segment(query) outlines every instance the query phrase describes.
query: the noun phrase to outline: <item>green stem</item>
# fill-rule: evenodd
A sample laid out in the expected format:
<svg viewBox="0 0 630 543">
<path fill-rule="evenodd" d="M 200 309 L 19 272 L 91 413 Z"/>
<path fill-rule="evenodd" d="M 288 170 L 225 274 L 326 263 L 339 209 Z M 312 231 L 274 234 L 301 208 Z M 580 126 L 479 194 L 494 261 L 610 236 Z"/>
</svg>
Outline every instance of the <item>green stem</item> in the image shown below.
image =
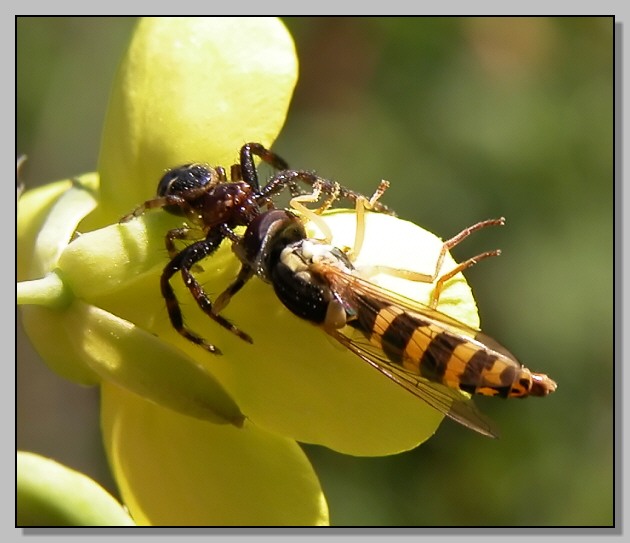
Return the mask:
<svg viewBox="0 0 630 543">
<path fill-rule="evenodd" d="M 19 282 L 17 284 L 17 301 L 18 305 L 39 305 L 54 308 L 58 308 L 66 306 L 71 302 L 72 294 L 70 290 L 64 283 L 57 273 L 53 271 L 44 277 L 39 279 Z"/>
</svg>

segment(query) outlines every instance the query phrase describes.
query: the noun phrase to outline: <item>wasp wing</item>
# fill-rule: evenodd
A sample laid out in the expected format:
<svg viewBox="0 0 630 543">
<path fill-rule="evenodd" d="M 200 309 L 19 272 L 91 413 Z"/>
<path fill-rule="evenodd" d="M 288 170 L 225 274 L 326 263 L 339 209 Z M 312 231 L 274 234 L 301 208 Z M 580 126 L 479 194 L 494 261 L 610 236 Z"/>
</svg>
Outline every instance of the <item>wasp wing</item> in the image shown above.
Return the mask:
<svg viewBox="0 0 630 543">
<path fill-rule="evenodd" d="M 372 344 L 362 331 L 346 325 L 343 329 L 326 331 L 336 340 L 391 380 L 446 416 L 471 429 L 488 436 L 497 437 L 498 433 L 494 428 L 492 422 L 479 412 L 468 394 L 437 382 L 433 382 L 389 359 L 383 350 Z M 438 328 L 459 341 L 481 345 L 488 350 L 484 335 L 482 344 L 479 340 L 480 335 L 479 331 L 421 303 L 409 299 L 381 287 L 356 275 L 347 273 L 333 266 L 319 264 L 319 271 L 327 280 L 332 290 L 347 307 L 348 312 L 361 315 L 378 313 L 384 302 L 410 313 L 418 315 L 424 321 L 428 321 L 433 329 Z M 497 344 L 496 348 L 501 350 L 500 354 L 515 358 Z M 452 356 L 452 350 L 444 353 Z M 489 350 L 495 350 L 494 343 Z M 431 339 L 427 335 L 427 342 Z"/>
<path fill-rule="evenodd" d="M 351 337 L 359 334 L 354 329 L 346 329 L 330 331 L 331 335 L 344 346 L 391 380 L 449 418 L 477 432 L 490 437 L 498 437 L 498 433 L 494 425 L 488 418 L 481 414 L 467 394 L 441 384 L 432 382 L 393 363 L 378 349 L 367 342 L 364 337 Z"/>
</svg>

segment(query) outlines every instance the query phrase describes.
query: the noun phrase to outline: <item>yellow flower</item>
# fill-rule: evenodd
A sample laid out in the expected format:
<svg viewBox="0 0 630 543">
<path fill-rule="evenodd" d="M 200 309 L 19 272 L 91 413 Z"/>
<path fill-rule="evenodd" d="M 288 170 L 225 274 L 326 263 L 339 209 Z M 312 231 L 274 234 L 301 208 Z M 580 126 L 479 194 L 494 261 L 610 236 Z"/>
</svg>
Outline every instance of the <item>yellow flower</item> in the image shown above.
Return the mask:
<svg viewBox="0 0 630 543">
<path fill-rule="evenodd" d="M 181 218 L 153 210 L 123 225 L 116 221 L 154 194 L 164 170 L 193 161 L 228 167 L 236 161 L 241 144 L 254 140 L 269 148 L 283 124 L 297 76 L 297 61 L 291 36 L 276 18 L 159 18 L 140 21 L 115 83 L 105 126 L 98 173 L 25 192 L 18 205 L 18 293 L 25 329 L 43 358 L 60 374 L 81 384 L 99 384 L 102 391 L 102 429 L 108 457 L 124 501 L 136 523 L 159 525 L 308 525 L 328 523 L 327 504 L 314 471 L 297 442 L 317 443 L 351 455 L 384 455 L 415 447 L 433 434 L 443 417 L 332 341 L 324 332 L 292 315 L 276 298 L 272 288 L 254 277 L 222 313 L 255 339 L 252 346 L 216 325 L 196 307 L 185 288 L 173 280 L 188 326 L 221 348 L 223 356 L 211 355 L 178 335 L 170 325 L 159 290 L 159 275 L 169 259 L 163 244 L 166 231 L 181 224 Z M 440 239 L 410 223 L 383 214 L 369 213 L 362 262 L 431 272 L 441 245 Z M 240 266 L 226 241 L 212 257 L 203 261 L 199 280 L 210 293 L 220 293 L 234 278 Z M 440 309 L 473 326 L 478 325 L 474 301 L 460 273 L 449 284 L 440 299 Z M 352 212 L 326 215 L 337 246 L 352 246 L 356 219 Z M 427 301 L 432 285 L 386 276 L 384 285 L 414 299 Z"/>
</svg>

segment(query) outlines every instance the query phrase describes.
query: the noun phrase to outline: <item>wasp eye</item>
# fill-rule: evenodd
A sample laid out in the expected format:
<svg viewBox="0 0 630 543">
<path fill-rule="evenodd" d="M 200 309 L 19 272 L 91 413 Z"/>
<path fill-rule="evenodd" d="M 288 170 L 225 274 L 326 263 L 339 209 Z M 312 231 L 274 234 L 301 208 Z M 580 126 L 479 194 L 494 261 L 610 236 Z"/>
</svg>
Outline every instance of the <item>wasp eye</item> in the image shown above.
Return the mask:
<svg viewBox="0 0 630 543">
<path fill-rule="evenodd" d="M 211 180 L 212 174 L 208 167 L 198 164 L 188 164 L 169 170 L 161 179 L 158 184 L 157 196 L 180 195 L 194 189 L 204 186 Z"/>
</svg>

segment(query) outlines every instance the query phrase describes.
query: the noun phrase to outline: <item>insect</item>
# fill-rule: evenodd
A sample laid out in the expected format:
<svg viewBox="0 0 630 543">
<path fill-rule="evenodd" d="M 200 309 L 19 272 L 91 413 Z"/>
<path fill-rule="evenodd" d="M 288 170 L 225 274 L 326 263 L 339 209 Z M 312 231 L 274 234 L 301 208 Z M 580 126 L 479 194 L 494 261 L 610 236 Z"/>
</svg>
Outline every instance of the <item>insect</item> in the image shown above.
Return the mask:
<svg viewBox="0 0 630 543">
<path fill-rule="evenodd" d="M 243 263 L 241 275 L 247 277 L 254 273 L 272 285 L 278 298 L 295 315 L 319 326 L 342 345 L 397 384 L 456 422 L 487 436 L 497 436 L 491 422 L 478 411 L 470 399 L 471 394 L 505 397 L 545 396 L 556 390 L 556 383 L 546 375 L 532 372 L 521 364 L 510 352 L 488 336 L 436 310 L 439 293 L 445 281 L 464 269 L 484 258 L 497 255 L 499 251 L 489 251 L 463 262 L 450 272 L 438 278 L 441 262 L 447 251 L 475 231 L 488 226 L 503 224 L 503 219 L 484 221 L 466 229 L 444 244 L 435 272 L 429 275 L 419 274 L 418 280 L 436 282 L 436 287 L 429 305 L 424 305 L 378 286 L 360 275 L 346 252 L 322 240 L 308 238 L 301 221 L 291 212 L 284 210 L 271 210 L 255 218 L 249 225 L 243 237 L 234 243 L 233 248 Z"/>
<path fill-rule="evenodd" d="M 185 326 L 183 315 L 171 283 L 172 277 L 179 273 L 194 299 L 207 316 L 245 341 L 252 343 L 252 338 L 223 316 L 219 312 L 248 279 L 241 273 L 236 282 L 213 304 L 194 274 L 195 265 L 215 252 L 226 238 L 237 243 L 241 238 L 234 232 L 238 226 L 247 226 L 257 217 L 274 206 L 272 198 L 287 189 L 297 203 L 301 199 L 308 201 L 312 198 L 300 188 L 300 183 L 310 186 L 317 185 L 317 193 L 328 195 L 322 206 L 327 207 L 340 197 L 358 202 L 363 196 L 334 182 L 323 179 L 310 172 L 290 169 L 285 160 L 258 143 L 247 143 L 241 147 L 239 163 L 231 166 L 229 180 L 225 169 L 220 166 L 212 167 L 196 163 L 187 164 L 167 171 L 158 183 L 157 197 L 147 201 L 119 221 L 126 222 L 150 210 L 162 208 L 171 213 L 185 217 L 188 223 L 184 226 L 167 231 L 165 245 L 171 259 L 165 267 L 160 280 L 160 286 L 171 324 L 179 334 L 212 353 L 221 354 L 219 349 Z M 259 183 L 258 174 L 254 160 L 255 155 L 277 171 L 262 188 Z M 175 241 L 191 242 L 178 252 Z M 378 204 L 374 207 L 379 211 L 392 213 L 386 206 Z"/>
</svg>

